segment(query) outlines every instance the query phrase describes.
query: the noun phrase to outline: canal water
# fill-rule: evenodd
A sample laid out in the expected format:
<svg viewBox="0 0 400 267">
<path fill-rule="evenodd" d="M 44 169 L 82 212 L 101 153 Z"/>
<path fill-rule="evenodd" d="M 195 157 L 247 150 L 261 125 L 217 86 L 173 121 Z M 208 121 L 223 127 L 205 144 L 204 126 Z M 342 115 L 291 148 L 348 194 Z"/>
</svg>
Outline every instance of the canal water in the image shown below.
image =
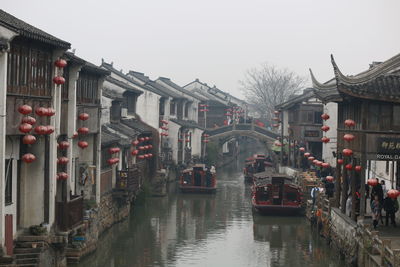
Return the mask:
<svg viewBox="0 0 400 267">
<path fill-rule="evenodd" d="M 283 266 L 294 267 L 300 266 L 313 267 L 329 267 L 344 266 L 336 253 L 326 245 L 326 241 L 313 232 L 304 217 L 275 217 L 259 216 L 252 213 L 250 198 L 250 187 L 244 184 L 242 172 L 243 160 L 240 159 L 230 165 L 217 170 L 218 178 L 218 190 L 216 195 L 191 195 L 178 193 L 175 186 L 171 186 L 169 196 L 162 198 L 150 198 L 135 206 L 129 219 L 113 227 L 102 236 L 97 251 L 83 260 L 79 266 L 92 267 L 136 267 L 159 266 L 194 267 L 252 267 L 265 266 L 279 267 Z"/>
</svg>

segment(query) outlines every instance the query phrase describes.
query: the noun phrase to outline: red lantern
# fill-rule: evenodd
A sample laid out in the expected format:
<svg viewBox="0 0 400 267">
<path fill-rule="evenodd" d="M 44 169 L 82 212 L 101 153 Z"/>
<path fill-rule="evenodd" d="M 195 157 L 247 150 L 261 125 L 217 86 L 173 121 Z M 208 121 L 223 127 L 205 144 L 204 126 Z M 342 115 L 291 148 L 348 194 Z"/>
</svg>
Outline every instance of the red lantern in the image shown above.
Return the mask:
<svg viewBox="0 0 400 267">
<path fill-rule="evenodd" d="M 344 126 L 351 127 L 355 126 L 355 121 L 350 119 L 346 119 L 348 120 L 345 120 L 344 124 L 346 125 Z"/>
<path fill-rule="evenodd" d="M 69 148 L 70 145 L 69 142 L 65 141 L 60 141 L 58 145 L 59 145 L 59 149 L 63 149 L 61 150 Z"/>
<path fill-rule="evenodd" d="M 154 147 L 152 145 L 148 145 L 148 149 L 152 149 Z"/>
<path fill-rule="evenodd" d="M 343 138 L 345 141 L 350 142 L 354 140 L 355 138 L 356 137 L 352 134 L 345 134 L 343 137 Z"/>
<path fill-rule="evenodd" d="M 118 147 L 112 147 L 114 148 L 109 148 L 109 153 L 112 154 L 119 153 L 120 152 L 120 148 Z"/>
<path fill-rule="evenodd" d="M 358 165 L 354 167 L 355 171 L 360 172 L 361 172 L 362 168 L 362 167 Z"/>
<path fill-rule="evenodd" d="M 325 113 L 321 115 L 321 118 L 326 121 L 327 120 L 331 117 L 327 114 Z"/>
<path fill-rule="evenodd" d="M 88 147 L 88 142 L 84 141 L 80 141 L 79 140 L 78 145 L 81 149 L 84 149 Z"/>
<path fill-rule="evenodd" d="M 62 59 L 57 59 L 55 62 L 55 66 L 59 68 L 63 68 L 67 66 L 67 64 L 66 60 Z"/>
<path fill-rule="evenodd" d="M 78 136 L 78 132 L 75 131 L 72 137 L 72 139 L 76 138 Z"/>
<path fill-rule="evenodd" d="M 47 134 L 47 127 L 45 126 L 39 125 L 41 126 L 36 126 L 34 129 L 35 133 L 39 134 L 37 135 L 42 135 Z"/>
<path fill-rule="evenodd" d="M 164 124 L 168 124 L 169 122 L 165 120 L 161 120 L 162 123 Z"/>
<path fill-rule="evenodd" d="M 164 130 L 168 130 L 168 127 L 164 126 L 159 127 Z"/>
<path fill-rule="evenodd" d="M 367 184 L 373 187 L 377 185 L 378 184 L 378 180 L 375 178 L 370 178 L 369 180 L 368 178 Z"/>
<path fill-rule="evenodd" d="M 23 133 L 27 133 L 31 131 L 33 127 L 32 126 L 31 124 L 26 123 L 22 123 L 19 127 L 19 131 Z"/>
<path fill-rule="evenodd" d="M 46 134 L 52 134 L 55 130 L 54 126 L 49 125 L 47 126 L 46 127 Z"/>
<path fill-rule="evenodd" d="M 35 118 L 30 116 L 25 116 L 27 117 L 23 117 L 21 122 L 24 123 L 31 124 L 29 125 L 34 125 L 36 123 L 36 119 Z"/>
<path fill-rule="evenodd" d="M 334 178 L 333 176 L 327 176 L 326 179 L 326 181 L 331 182 L 333 182 Z"/>
<path fill-rule="evenodd" d="M 279 121 L 279 118 L 278 117 L 274 117 L 273 120 L 275 121 Z"/>
<path fill-rule="evenodd" d="M 399 196 L 400 192 L 399 191 L 394 189 L 391 189 L 387 192 L 387 196 L 390 198 L 395 199 Z"/>
<path fill-rule="evenodd" d="M 316 160 L 315 158 L 313 161 L 313 165 L 314 163 L 316 165 L 318 162 L 317 158 Z"/>
<path fill-rule="evenodd" d="M 153 154 L 151 153 L 148 154 L 150 159 L 151 158 L 153 157 Z"/>
<path fill-rule="evenodd" d="M 148 158 L 150 156 L 148 154 L 144 154 L 144 158 Z"/>
<path fill-rule="evenodd" d="M 47 111 L 46 116 L 50 117 L 55 115 L 56 112 L 55 109 L 54 109 L 50 107 L 51 108 L 47 108 Z"/>
<path fill-rule="evenodd" d="M 304 153 L 305 158 L 306 157 L 308 157 L 312 154 L 308 152 Z"/>
<path fill-rule="evenodd" d="M 136 146 L 137 144 L 138 146 L 139 142 L 138 140 L 134 140 L 133 142 L 132 140 L 132 145 Z"/>
<path fill-rule="evenodd" d="M 144 149 L 145 151 L 145 146 L 140 146 L 138 149 L 143 151 Z"/>
<path fill-rule="evenodd" d="M 26 153 L 28 154 L 24 154 L 22 157 L 22 160 L 26 163 L 31 163 L 36 160 L 36 159 L 35 155 L 34 155 L 30 153 Z"/>
<path fill-rule="evenodd" d="M 39 116 L 47 116 L 48 110 L 48 109 L 43 107 L 39 107 L 35 109 L 35 113 Z"/>
<path fill-rule="evenodd" d="M 22 140 L 23 144 L 25 144 L 30 145 L 35 143 L 36 141 L 36 137 L 32 135 L 25 135 Z"/>
<path fill-rule="evenodd" d="M 139 152 L 139 150 L 133 150 L 131 153 L 131 155 L 136 156 Z"/>
<path fill-rule="evenodd" d="M 139 155 L 138 158 L 140 159 L 144 159 L 145 158 L 144 155 Z"/>
<path fill-rule="evenodd" d="M 206 139 L 202 141 L 205 143 L 209 143 L 209 141 L 210 140 Z"/>
<path fill-rule="evenodd" d="M 203 134 L 203 137 L 209 137 L 209 134 Z"/>
<path fill-rule="evenodd" d="M 168 136 L 169 134 L 168 133 L 164 133 L 164 136 Z"/>
<path fill-rule="evenodd" d="M 330 166 L 330 164 L 325 162 L 323 162 L 321 166 L 324 168 L 329 168 Z"/>
<path fill-rule="evenodd" d="M 271 126 L 275 127 L 279 127 L 279 124 L 274 124 Z"/>
<path fill-rule="evenodd" d="M 304 152 L 305 150 L 305 148 L 304 147 L 300 147 L 299 150 L 300 152 Z"/>
<path fill-rule="evenodd" d="M 329 143 L 330 142 L 330 138 L 323 136 L 325 137 L 321 138 L 321 141 L 324 143 Z"/>
<path fill-rule="evenodd" d="M 316 158 L 312 156 L 308 157 L 309 162 L 310 161 L 312 161 Z"/>
<path fill-rule="evenodd" d="M 342 159 L 338 159 L 337 162 L 337 164 L 342 165 L 344 162 L 344 160 Z"/>
<path fill-rule="evenodd" d="M 149 148 L 148 144 L 147 146 L 146 144 L 144 147 L 144 150 L 148 150 Z"/>
<path fill-rule="evenodd" d="M 115 164 L 119 162 L 119 159 L 117 158 L 111 158 L 107 160 L 108 164 L 111 165 Z"/>
<path fill-rule="evenodd" d="M 348 148 L 344 149 L 343 150 L 342 152 L 344 156 L 349 156 L 353 155 L 353 151 L 350 149 L 346 149 Z"/>
<path fill-rule="evenodd" d="M 279 111 L 275 110 L 274 113 L 276 115 L 280 113 Z"/>
<path fill-rule="evenodd" d="M 68 174 L 64 172 L 61 172 L 57 174 L 58 180 L 67 180 L 69 176 L 68 175 Z"/>
<path fill-rule="evenodd" d="M 321 127 L 321 130 L 325 132 L 329 131 L 330 127 L 326 125 L 325 125 Z"/>
<path fill-rule="evenodd" d="M 69 161 L 70 160 L 66 157 L 60 157 L 59 159 L 58 157 L 57 163 L 60 164 L 64 165 L 68 163 Z"/>
<path fill-rule="evenodd" d="M 78 133 L 81 134 L 88 134 L 89 133 L 89 129 L 86 127 L 82 127 L 78 129 Z"/>
<path fill-rule="evenodd" d="M 190 142 L 190 139 L 186 139 L 185 142 L 188 143 Z"/>
<path fill-rule="evenodd" d="M 315 164 L 318 166 L 322 167 L 323 162 L 321 161 L 319 161 Z"/>
<path fill-rule="evenodd" d="M 142 137 L 140 138 L 139 139 L 140 142 L 142 142 L 146 140 Z"/>
<path fill-rule="evenodd" d="M 353 167 L 352 164 L 348 164 L 344 167 L 348 170 L 352 170 Z"/>
<path fill-rule="evenodd" d="M 145 141 L 149 141 L 150 139 L 150 137 L 145 137 Z"/>
<path fill-rule="evenodd" d="M 24 115 L 30 114 L 32 111 L 32 107 L 28 105 L 23 105 L 18 108 L 18 112 Z"/>
<path fill-rule="evenodd" d="M 89 114 L 87 113 L 80 113 L 78 117 L 79 119 L 80 120 L 85 121 L 89 119 Z"/>
<path fill-rule="evenodd" d="M 65 83 L 65 78 L 61 76 L 57 76 L 53 78 L 53 82 L 58 85 L 61 85 Z"/>
</svg>

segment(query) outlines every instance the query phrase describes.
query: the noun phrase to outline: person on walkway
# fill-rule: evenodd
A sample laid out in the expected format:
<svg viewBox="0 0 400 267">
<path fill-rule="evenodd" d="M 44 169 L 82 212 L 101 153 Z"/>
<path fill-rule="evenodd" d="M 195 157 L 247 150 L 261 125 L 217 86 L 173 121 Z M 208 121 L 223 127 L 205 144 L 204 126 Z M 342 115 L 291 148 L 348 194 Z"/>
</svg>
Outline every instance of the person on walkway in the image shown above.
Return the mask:
<svg viewBox="0 0 400 267">
<path fill-rule="evenodd" d="M 384 196 L 383 191 L 382 185 L 379 183 L 379 179 L 377 178 L 376 177 L 377 182 L 378 182 L 376 186 L 372 187 L 371 194 L 371 201 L 373 201 L 375 197 L 375 195 L 377 195 L 381 204 L 383 201 Z"/>
<path fill-rule="evenodd" d="M 349 217 L 351 217 L 352 207 L 353 204 L 351 192 L 348 196 L 348 197 L 346 201 L 346 215 Z"/>
<path fill-rule="evenodd" d="M 388 190 L 386 188 L 385 181 L 383 180 L 382 179 L 380 183 L 382 188 L 383 194 L 383 196 L 385 196 Z"/>
<path fill-rule="evenodd" d="M 371 207 L 373 222 L 373 226 L 375 230 L 377 228 L 378 222 L 381 218 L 381 211 L 382 207 L 380 202 L 379 199 L 378 195 L 376 195 L 375 194 L 374 199 L 371 203 Z"/>
<path fill-rule="evenodd" d="M 395 213 L 397 212 L 399 208 L 399 204 L 398 203 L 397 198 L 393 199 L 388 196 L 386 196 L 385 200 L 384 198 L 383 209 L 385 210 L 386 214 L 386 221 L 385 225 L 388 226 L 389 217 L 390 217 L 391 223 L 395 228 L 396 226 L 395 217 Z"/>
<path fill-rule="evenodd" d="M 315 185 L 311 190 L 312 206 L 314 207 L 317 196 L 319 191 L 319 187 L 318 187 Z"/>
<path fill-rule="evenodd" d="M 329 181 L 326 181 L 325 185 L 326 193 L 328 197 L 328 198 L 332 198 L 334 194 L 334 183 Z"/>
</svg>

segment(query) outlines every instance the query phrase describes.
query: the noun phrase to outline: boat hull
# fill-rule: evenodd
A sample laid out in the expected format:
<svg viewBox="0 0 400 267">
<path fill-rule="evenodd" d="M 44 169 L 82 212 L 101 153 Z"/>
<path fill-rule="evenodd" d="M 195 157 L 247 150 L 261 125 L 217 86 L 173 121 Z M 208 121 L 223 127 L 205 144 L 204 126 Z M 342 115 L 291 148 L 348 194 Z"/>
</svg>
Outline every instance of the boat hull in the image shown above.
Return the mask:
<svg viewBox="0 0 400 267">
<path fill-rule="evenodd" d="M 294 216 L 303 215 L 304 213 L 304 208 L 301 206 L 295 206 L 275 205 L 264 205 L 254 204 L 253 202 L 253 210 L 261 214 L 266 215 L 275 215 Z"/>
<path fill-rule="evenodd" d="M 216 187 L 212 187 L 196 186 L 180 186 L 179 188 L 182 193 L 192 193 L 207 194 L 211 194 L 216 193 Z"/>
</svg>

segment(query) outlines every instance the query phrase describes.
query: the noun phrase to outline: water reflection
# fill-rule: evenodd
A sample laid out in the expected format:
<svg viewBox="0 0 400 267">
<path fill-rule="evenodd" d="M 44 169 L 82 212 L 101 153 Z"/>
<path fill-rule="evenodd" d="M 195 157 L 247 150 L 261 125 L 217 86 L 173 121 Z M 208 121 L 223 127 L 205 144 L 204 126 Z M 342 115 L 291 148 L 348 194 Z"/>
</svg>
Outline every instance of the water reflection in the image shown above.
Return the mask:
<svg viewBox="0 0 400 267">
<path fill-rule="evenodd" d="M 118 225 L 103 235 L 96 253 L 86 258 L 80 265 L 89 267 L 100 266 L 122 267 L 129 266 L 135 267 L 150 266 L 219 266 L 317 266 L 344 266 L 332 257 L 334 257 L 324 241 L 314 237 L 310 232 L 310 228 L 303 217 L 264 217 L 251 214 L 250 188 L 244 185 L 241 170 L 241 158 L 238 163 L 218 171 L 219 178 L 218 191 L 216 195 L 201 195 L 179 194 L 172 185 L 170 194 L 164 198 L 152 198 L 134 208 L 130 219 Z"/>
</svg>

